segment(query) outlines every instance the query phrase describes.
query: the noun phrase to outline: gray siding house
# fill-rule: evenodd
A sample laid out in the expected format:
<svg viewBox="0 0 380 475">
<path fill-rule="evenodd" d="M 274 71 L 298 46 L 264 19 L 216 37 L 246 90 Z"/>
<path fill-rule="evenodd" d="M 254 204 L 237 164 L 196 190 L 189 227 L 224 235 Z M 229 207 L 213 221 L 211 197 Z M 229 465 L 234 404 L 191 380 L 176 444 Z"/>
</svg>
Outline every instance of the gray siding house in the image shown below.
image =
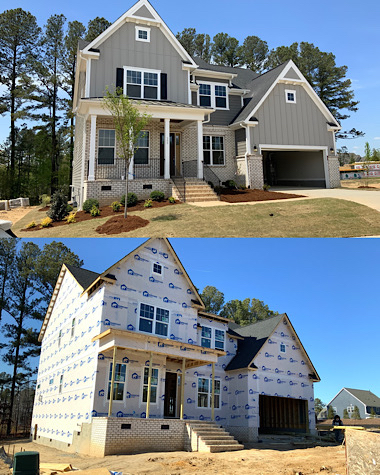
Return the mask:
<svg viewBox="0 0 380 475">
<path fill-rule="evenodd" d="M 91 43 L 79 41 L 74 102 L 76 120 L 72 188 L 72 197 L 80 205 L 88 198 L 98 198 L 103 205 L 119 199 L 124 192 L 126 179 L 130 180 L 129 188 L 141 198 L 146 198 L 154 188 L 181 197 L 182 183 L 211 183 L 215 186 L 229 179 L 255 189 L 264 185 L 336 187 L 340 185 L 339 164 L 336 154 L 335 134 L 341 127 L 291 60 L 264 74 L 258 75 L 251 70 L 213 65 L 188 54 L 152 6 L 147 0 L 140 0 Z M 140 110 L 150 114 L 151 119 L 138 144 L 138 149 L 128 170 L 120 156 L 112 118 L 101 102 L 107 88 L 121 87 Z"/>
<path fill-rule="evenodd" d="M 343 411 L 346 409 L 351 418 L 355 406 L 357 406 L 359 410 L 361 419 L 365 419 L 371 417 L 371 412 L 375 411 L 376 417 L 380 417 L 380 398 L 371 392 L 372 391 L 347 388 L 342 388 L 336 396 L 327 404 L 327 409 L 330 405 L 334 409 L 335 413 L 343 417 Z"/>
</svg>

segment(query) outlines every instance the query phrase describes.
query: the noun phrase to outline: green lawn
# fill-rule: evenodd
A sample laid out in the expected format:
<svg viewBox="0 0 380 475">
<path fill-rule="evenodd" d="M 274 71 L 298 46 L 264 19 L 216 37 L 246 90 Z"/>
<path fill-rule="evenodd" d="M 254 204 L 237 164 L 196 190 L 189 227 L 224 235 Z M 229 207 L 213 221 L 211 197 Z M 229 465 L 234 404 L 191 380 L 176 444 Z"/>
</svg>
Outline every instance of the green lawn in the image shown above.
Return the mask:
<svg viewBox="0 0 380 475">
<path fill-rule="evenodd" d="M 167 215 L 175 215 L 176 219 L 151 221 L 148 226 L 131 232 L 116 235 L 112 237 L 350 237 L 380 235 L 380 213 L 365 206 L 339 199 L 323 198 L 317 199 L 259 203 L 255 205 L 221 206 L 202 208 L 186 204 L 143 211 L 134 213 L 148 220 Z M 45 237 L 57 238 L 72 237 L 106 237 L 95 232 L 95 228 L 110 218 L 100 218 L 89 221 L 31 232 L 19 231 L 34 219 L 39 223 L 43 213 L 33 210 L 11 228 L 17 236 L 30 238 Z"/>
</svg>

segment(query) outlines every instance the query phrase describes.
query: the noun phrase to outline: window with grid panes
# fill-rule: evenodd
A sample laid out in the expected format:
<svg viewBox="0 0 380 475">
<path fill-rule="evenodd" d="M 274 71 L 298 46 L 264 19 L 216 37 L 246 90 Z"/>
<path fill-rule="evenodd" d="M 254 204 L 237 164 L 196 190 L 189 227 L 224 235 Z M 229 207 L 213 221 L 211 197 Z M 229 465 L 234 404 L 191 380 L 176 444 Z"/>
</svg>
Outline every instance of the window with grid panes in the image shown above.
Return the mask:
<svg viewBox="0 0 380 475">
<path fill-rule="evenodd" d="M 151 379 L 151 385 L 150 402 L 152 403 L 156 403 L 157 401 L 158 375 L 158 369 L 156 368 L 152 368 Z M 143 398 L 143 402 L 147 402 L 148 385 L 149 369 L 150 368 L 146 367 L 144 369 Z"/>
<path fill-rule="evenodd" d="M 206 348 L 211 348 L 212 329 L 209 327 L 204 327 L 203 325 L 201 332 L 201 346 L 208 347 Z"/>
<path fill-rule="evenodd" d="M 134 157 L 134 163 L 136 164 L 140 164 L 144 165 L 149 163 L 149 132 L 147 131 L 141 131 L 137 140 L 137 147 L 135 148 Z"/>
<path fill-rule="evenodd" d="M 204 164 L 209 165 L 224 165 L 224 136 L 203 136 L 203 150 Z"/>
<path fill-rule="evenodd" d="M 119 401 L 123 400 L 124 394 L 125 385 L 126 377 L 126 364 L 116 363 L 115 368 L 114 382 L 113 393 L 113 400 Z M 109 401 L 110 396 L 112 377 L 112 373 L 113 363 L 110 363 L 109 376 L 108 391 L 107 398 Z"/>
<path fill-rule="evenodd" d="M 105 129 L 107 130 L 100 129 L 98 132 L 98 165 L 113 165 L 115 156 L 115 130 Z"/>
</svg>

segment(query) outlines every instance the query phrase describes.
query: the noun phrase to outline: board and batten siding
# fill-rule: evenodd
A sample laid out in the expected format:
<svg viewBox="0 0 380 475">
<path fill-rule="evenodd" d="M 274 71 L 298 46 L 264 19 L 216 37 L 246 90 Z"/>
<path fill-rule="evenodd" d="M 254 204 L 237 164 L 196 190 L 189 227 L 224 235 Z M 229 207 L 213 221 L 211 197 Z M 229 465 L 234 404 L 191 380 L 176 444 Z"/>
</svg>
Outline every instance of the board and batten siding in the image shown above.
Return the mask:
<svg viewBox="0 0 380 475">
<path fill-rule="evenodd" d="M 223 109 L 219 109 L 212 113 L 210 120 L 209 125 L 229 125 L 233 120 L 237 116 L 241 109 L 241 96 L 229 95 L 229 110 Z"/>
<path fill-rule="evenodd" d="M 332 132 L 328 132 L 327 127 L 327 120 L 302 86 L 290 86 L 286 84 L 277 84 L 273 90 L 255 114 L 259 124 L 255 127 L 251 128 L 251 142 L 252 146 L 262 144 L 291 145 L 320 146 L 334 147 L 334 137 Z M 296 103 L 287 103 L 285 99 L 285 90 L 296 90 Z"/>
<path fill-rule="evenodd" d="M 188 72 L 182 70 L 182 60 L 180 56 L 159 28 L 152 25 L 150 33 L 150 42 L 135 41 L 135 23 L 126 23 L 116 31 L 99 46 L 100 55 L 99 59 L 91 61 L 91 74 L 90 97 L 103 97 L 106 86 L 113 87 L 116 83 L 116 70 L 125 66 L 158 70 L 168 75 L 168 100 L 188 104 Z"/>
<path fill-rule="evenodd" d="M 245 155 L 246 151 L 246 130 L 243 128 L 239 129 L 238 128 L 235 132 L 236 155 L 239 156 Z"/>
</svg>

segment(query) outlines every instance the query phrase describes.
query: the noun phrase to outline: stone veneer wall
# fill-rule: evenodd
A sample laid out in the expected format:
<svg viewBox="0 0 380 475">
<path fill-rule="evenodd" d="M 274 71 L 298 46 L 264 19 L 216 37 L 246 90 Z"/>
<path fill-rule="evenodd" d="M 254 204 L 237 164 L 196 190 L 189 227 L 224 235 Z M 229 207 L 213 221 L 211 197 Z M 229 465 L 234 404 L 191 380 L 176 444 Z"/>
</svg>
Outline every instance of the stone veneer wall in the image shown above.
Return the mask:
<svg viewBox="0 0 380 475">
<path fill-rule="evenodd" d="M 262 155 L 248 155 L 249 180 L 249 184 L 251 189 L 262 189 L 264 184 L 263 169 L 263 159 Z"/>
<path fill-rule="evenodd" d="M 328 159 L 329 174 L 330 180 L 330 188 L 336 188 L 341 186 L 340 181 L 340 177 L 339 166 L 340 166 L 338 157 L 333 156 L 329 156 Z"/>
</svg>

